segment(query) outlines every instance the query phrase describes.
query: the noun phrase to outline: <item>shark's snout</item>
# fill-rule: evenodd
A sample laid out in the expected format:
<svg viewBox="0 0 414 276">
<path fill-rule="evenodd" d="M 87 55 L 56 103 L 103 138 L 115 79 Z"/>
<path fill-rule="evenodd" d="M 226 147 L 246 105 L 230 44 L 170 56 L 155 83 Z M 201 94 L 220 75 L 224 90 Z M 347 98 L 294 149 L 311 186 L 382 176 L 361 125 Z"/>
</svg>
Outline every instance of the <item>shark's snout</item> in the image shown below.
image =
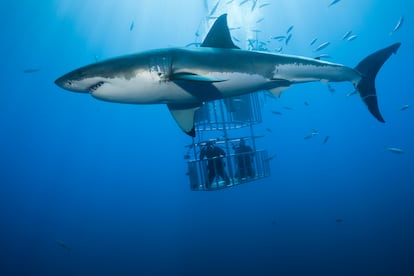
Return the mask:
<svg viewBox="0 0 414 276">
<path fill-rule="evenodd" d="M 80 92 L 84 93 L 89 92 L 84 88 L 86 87 L 82 87 L 78 81 L 75 81 L 68 77 L 68 75 L 64 75 L 56 79 L 54 82 L 56 85 L 66 90 L 74 92 Z"/>
<path fill-rule="evenodd" d="M 54 82 L 56 85 L 62 88 L 65 88 L 65 79 L 62 77 L 58 77 L 60 78 L 57 78 Z"/>
</svg>

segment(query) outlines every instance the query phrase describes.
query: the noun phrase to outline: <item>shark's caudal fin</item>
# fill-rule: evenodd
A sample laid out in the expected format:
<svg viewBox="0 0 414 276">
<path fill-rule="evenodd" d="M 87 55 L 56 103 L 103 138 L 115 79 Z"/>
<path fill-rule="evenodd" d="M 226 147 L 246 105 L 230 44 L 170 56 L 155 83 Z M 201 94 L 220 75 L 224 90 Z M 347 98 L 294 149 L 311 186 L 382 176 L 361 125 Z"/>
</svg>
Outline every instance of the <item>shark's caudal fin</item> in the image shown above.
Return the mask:
<svg viewBox="0 0 414 276">
<path fill-rule="evenodd" d="M 390 54 L 396 53 L 401 44 L 402 43 L 396 43 L 388 47 L 380 50 L 370 55 L 361 61 L 354 69 L 361 74 L 361 80 L 357 83 L 355 85 L 356 90 L 358 91 L 362 99 L 368 107 L 368 108 L 371 113 L 377 120 L 381 122 L 385 122 L 379 110 L 376 93 L 375 83 L 375 79 L 378 72 L 387 59 L 392 55 Z"/>
<path fill-rule="evenodd" d="M 227 23 L 227 14 L 223 14 L 216 20 L 214 24 L 211 28 L 206 37 L 201 45 L 201 47 L 223 48 L 234 49 L 240 49 L 233 43 Z"/>
</svg>

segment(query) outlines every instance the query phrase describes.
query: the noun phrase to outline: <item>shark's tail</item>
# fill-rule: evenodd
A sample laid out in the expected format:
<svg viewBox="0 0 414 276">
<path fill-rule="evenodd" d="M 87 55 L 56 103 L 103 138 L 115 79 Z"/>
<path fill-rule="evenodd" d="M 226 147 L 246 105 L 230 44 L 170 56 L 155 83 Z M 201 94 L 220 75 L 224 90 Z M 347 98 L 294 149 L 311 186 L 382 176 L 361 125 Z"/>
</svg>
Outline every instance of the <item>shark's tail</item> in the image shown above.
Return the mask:
<svg viewBox="0 0 414 276">
<path fill-rule="evenodd" d="M 376 93 L 375 83 L 375 79 L 378 72 L 387 59 L 392 55 L 390 54 L 396 53 L 401 44 L 402 43 L 395 43 L 395 44 L 380 50 L 370 55 L 364 59 L 354 68 L 361 76 L 360 81 L 354 84 L 356 89 L 367 106 L 372 115 L 380 122 L 385 122 L 379 110 Z"/>
</svg>

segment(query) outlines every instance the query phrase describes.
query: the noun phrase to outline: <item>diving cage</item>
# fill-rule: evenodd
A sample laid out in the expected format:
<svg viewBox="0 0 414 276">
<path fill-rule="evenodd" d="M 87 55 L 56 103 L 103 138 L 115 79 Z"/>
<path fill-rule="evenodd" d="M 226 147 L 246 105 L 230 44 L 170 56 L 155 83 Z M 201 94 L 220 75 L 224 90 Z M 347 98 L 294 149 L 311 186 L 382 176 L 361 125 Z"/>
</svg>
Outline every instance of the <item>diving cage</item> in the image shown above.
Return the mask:
<svg viewBox="0 0 414 276">
<path fill-rule="evenodd" d="M 227 188 L 265 178 L 270 176 L 269 158 L 266 150 L 258 148 L 258 139 L 264 136 L 255 135 L 254 126 L 262 122 L 262 118 L 258 93 L 254 93 L 205 103 L 195 114 L 195 128 L 196 136 L 187 147 L 187 151 L 184 157 L 187 161 L 190 187 L 194 191 L 209 191 Z"/>
</svg>

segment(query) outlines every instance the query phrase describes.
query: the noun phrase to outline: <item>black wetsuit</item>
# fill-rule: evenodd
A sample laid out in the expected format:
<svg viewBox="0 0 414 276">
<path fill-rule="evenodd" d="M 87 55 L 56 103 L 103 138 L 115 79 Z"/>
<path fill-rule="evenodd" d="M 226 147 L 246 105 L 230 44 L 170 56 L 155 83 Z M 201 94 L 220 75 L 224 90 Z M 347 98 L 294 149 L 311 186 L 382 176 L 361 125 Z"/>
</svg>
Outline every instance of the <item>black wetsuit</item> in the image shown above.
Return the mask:
<svg viewBox="0 0 414 276">
<path fill-rule="evenodd" d="M 225 164 L 223 160 L 225 156 L 224 150 L 220 148 L 213 145 L 209 145 L 201 150 L 200 159 L 204 159 L 206 157 L 208 161 L 207 167 L 208 171 L 208 181 L 206 187 L 210 188 L 212 183 L 217 176 L 221 177 L 228 185 L 230 182 L 229 178 L 225 170 Z"/>
<path fill-rule="evenodd" d="M 251 147 L 244 145 L 240 145 L 239 147 L 235 148 L 235 152 L 236 156 L 238 170 L 237 175 L 238 178 L 242 178 L 253 177 L 254 175 L 253 171 L 252 162 L 253 153 Z"/>
</svg>

